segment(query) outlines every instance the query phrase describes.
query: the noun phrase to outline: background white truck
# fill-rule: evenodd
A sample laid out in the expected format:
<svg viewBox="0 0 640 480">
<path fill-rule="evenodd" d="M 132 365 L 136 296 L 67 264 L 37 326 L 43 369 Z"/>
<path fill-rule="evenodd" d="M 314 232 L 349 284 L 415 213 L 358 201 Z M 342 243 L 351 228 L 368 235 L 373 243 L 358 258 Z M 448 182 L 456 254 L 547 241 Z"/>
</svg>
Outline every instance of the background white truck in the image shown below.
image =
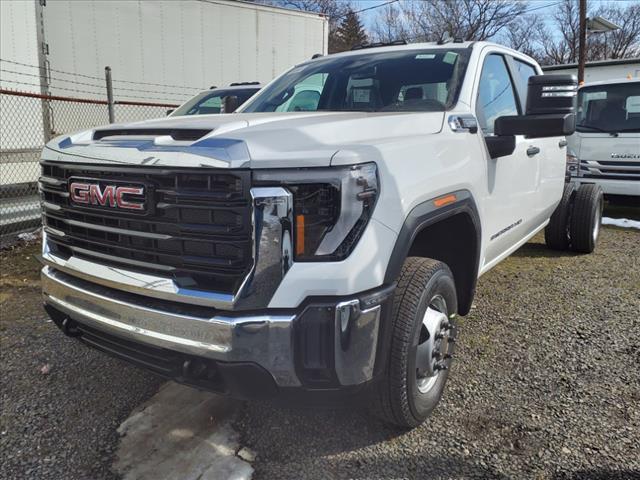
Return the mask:
<svg viewBox="0 0 640 480">
<path fill-rule="evenodd" d="M 622 78 L 584 84 L 579 90 L 578 95 L 576 132 L 568 138 L 567 161 L 568 173 L 572 182 L 577 185 L 590 183 L 599 185 L 609 200 L 640 205 L 640 78 Z"/>
</svg>

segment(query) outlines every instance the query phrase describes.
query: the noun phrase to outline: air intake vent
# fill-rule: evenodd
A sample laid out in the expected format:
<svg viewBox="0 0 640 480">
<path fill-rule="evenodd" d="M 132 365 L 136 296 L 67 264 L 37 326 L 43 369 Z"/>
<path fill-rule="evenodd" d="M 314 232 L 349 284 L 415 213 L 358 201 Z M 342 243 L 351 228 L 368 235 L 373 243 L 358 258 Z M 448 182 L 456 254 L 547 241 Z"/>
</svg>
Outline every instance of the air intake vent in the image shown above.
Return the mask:
<svg viewBox="0 0 640 480">
<path fill-rule="evenodd" d="M 211 129 L 183 129 L 149 128 L 141 128 L 139 129 L 112 129 L 98 130 L 94 133 L 93 140 L 99 140 L 108 137 L 137 136 L 171 136 L 174 140 L 191 141 L 196 141 L 212 131 Z"/>
</svg>

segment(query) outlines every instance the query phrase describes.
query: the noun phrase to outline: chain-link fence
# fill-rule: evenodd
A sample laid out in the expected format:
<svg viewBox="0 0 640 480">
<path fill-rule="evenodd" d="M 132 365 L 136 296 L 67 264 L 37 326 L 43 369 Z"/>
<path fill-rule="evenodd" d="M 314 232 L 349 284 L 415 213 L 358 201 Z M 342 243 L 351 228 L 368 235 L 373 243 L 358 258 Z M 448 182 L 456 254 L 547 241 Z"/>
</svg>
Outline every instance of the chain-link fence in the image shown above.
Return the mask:
<svg viewBox="0 0 640 480">
<path fill-rule="evenodd" d="M 39 94 L 0 89 L 0 237 L 4 237 L 37 227 L 40 221 L 40 212 L 37 183 L 39 172 L 38 164 L 40 153 L 47 140 L 56 136 L 107 124 L 109 121 L 107 101 L 55 96 L 44 96 Z M 174 108 L 178 105 L 157 103 L 121 102 L 115 101 L 114 106 L 114 114 L 116 122 L 129 122 L 165 116 L 167 109 Z"/>
</svg>

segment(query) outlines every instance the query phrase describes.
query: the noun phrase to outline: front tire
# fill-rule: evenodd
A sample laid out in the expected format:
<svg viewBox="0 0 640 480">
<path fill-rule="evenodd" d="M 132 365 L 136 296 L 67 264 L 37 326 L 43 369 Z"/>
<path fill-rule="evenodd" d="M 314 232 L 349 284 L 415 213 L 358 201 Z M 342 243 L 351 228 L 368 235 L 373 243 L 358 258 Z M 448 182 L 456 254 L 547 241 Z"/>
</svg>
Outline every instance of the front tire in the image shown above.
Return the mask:
<svg viewBox="0 0 640 480">
<path fill-rule="evenodd" d="M 453 318 L 457 310 L 457 299 L 454 280 L 451 271 L 444 263 L 426 258 L 408 257 L 403 266 L 393 300 L 391 342 L 387 368 L 378 390 L 379 403 L 378 407 L 379 413 L 386 422 L 405 428 L 413 428 L 422 423 L 434 409 L 442 396 L 451 364 L 454 343 L 457 332 Z"/>
<path fill-rule="evenodd" d="M 595 184 L 582 184 L 578 189 L 575 198 L 571 216 L 571 246 L 574 251 L 582 253 L 591 253 L 595 248 L 599 236 L 603 207 L 603 192 L 600 186 Z"/>
</svg>

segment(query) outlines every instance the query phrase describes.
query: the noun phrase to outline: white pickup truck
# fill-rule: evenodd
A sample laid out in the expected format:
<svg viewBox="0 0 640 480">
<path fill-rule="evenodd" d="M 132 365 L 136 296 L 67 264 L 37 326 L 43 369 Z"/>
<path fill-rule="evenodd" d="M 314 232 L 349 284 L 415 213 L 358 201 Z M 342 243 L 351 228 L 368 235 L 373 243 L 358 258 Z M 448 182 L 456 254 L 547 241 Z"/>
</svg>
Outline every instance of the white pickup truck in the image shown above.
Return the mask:
<svg viewBox="0 0 640 480">
<path fill-rule="evenodd" d="M 425 420 L 442 396 L 457 336 L 456 317 L 470 312 L 477 279 L 543 229 L 550 247 L 590 253 L 597 242 L 603 195 L 598 186 L 582 185 L 577 191 L 565 188 L 565 136 L 574 132 L 575 77 L 541 75 L 541 69 L 530 57 L 493 43 L 455 43 L 384 46 L 317 58 L 296 66 L 270 83 L 234 114 L 168 118 L 124 125 L 113 125 L 51 140 L 43 150 L 41 188 L 44 224 L 42 284 L 46 309 L 61 330 L 89 345 L 185 383 L 242 398 L 279 397 L 305 401 L 354 398 L 367 401 L 388 421 L 408 428 Z M 303 90 L 310 92 L 298 111 L 285 111 L 292 96 Z"/>
</svg>

